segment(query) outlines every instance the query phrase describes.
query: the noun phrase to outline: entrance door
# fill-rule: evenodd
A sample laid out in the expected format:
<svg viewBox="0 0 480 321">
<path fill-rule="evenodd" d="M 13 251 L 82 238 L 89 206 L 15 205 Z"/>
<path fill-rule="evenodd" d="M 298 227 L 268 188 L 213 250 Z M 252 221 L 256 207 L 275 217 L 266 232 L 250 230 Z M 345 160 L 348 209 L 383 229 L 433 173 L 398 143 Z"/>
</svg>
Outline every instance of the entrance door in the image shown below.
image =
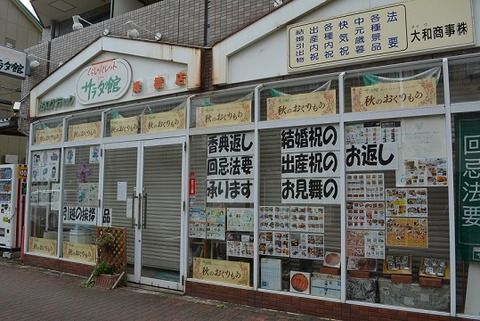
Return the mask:
<svg viewBox="0 0 480 321">
<path fill-rule="evenodd" d="M 184 213 L 183 204 L 183 181 L 185 164 L 184 139 L 175 138 L 132 143 L 105 145 L 104 152 L 104 208 L 112 208 L 112 225 L 126 227 L 127 233 L 128 281 L 177 290 L 183 290 L 183 263 L 181 259 L 183 251 L 183 223 L 182 218 Z"/>
</svg>

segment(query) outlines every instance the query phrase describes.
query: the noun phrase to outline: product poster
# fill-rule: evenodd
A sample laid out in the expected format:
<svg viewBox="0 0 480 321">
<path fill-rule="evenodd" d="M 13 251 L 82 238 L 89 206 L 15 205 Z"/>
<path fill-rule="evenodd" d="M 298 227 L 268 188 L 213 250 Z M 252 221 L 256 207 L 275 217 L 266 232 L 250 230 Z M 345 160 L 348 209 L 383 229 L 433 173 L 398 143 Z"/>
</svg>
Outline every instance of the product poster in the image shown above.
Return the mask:
<svg viewBox="0 0 480 321">
<path fill-rule="evenodd" d="M 98 183 L 79 183 L 78 188 L 78 205 L 85 206 L 94 206 L 99 203 L 98 202 Z"/>
<path fill-rule="evenodd" d="M 346 145 L 363 144 L 394 143 L 399 142 L 401 133 L 401 121 L 392 121 L 378 122 L 374 121 L 372 122 L 367 122 L 358 124 L 346 125 L 345 128 L 345 141 Z"/>
<path fill-rule="evenodd" d="M 58 182 L 59 178 L 59 172 L 60 154 L 60 150 L 56 149 L 54 150 L 44 151 L 40 151 L 32 152 L 32 182 Z"/>
<path fill-rule="evenodd" d="M 361 201 L 384 201 L 384 173 L 372 173 L 364 174 L 356 173 L 354 174 L 347 174 L 346 177 L 347 200 L 354 201 L 358 200 Z"/>
<path fill-rule="evenodd" d="M 74 165 L 75 163 L 76 149 L 74 148 L 66 148 L 65 151 L 65 164 L 68 165 Z"/>
<path fill-rule="evenodd" d="M 303 207 L 292 206 L 291 208 L 290 206 L 290 231 L 306 231 L 307 229 L 307 222 L 306 209 L 307 208 Z"/>
<path fill-rule="evenodd" d="M 404 159 L 396 174 L 396 186 L 448 186 L 447 171 L 447 162 L 446 158 L 423 158 L 421 159 Z"/>
<path fill-rule="evenodd" d="M 253 258 L 254 248 L 254 239 L 253 235 L 249 234 L 233 233 L 227 233 L 227 256 L 236 257 Z"/>
<path fill-rule="evenodd" d="M 366 271 L 375 272 L 377 269 L 377 260 L 375 259 L 370 259 L 358 257 L 350 257 L 349 255 L 347 262 L 347 270 L 352 271 L 350 270 L 357 271 Z"/>
<path fill-rule="evenodd" d="M 317 260 L 323 260 L 324 256 L 324 236 L 321 234 L 294 233 L 293 233 L 290 233 L 290 257 L 295 258 Z"/>
<path fill-rule="evenodd" d="M 447 155 L 446 150 L 445 120 L 444 116 L 433 116 L 429 117 L 420 117 L 402 120 L 402 138 L 401 142 L 399 168 L 396 173 L 396 186 L 447 186 L 447 168 L 446 159 Z"/>
<path fill-rule="evenodd" d="M 385 256 L 385 231 L 376 231 L 348 230 L 347 233 L 347 256 L 358 257 L 370 258 L 377 259 L 383 259 Z"/>
<path fill-rule="evenodd" d="M 227 208 L 227 231 L 236 231 L 253 232 L 254 226 L 254 212 L 253 208 Z"/>
<path fill-rule="evenodd" d="M 289 215 L 290 207 L 286 206 L 260 206 L 259 211 L 259 226 L 260 230 L 266 230 L 289 231 Z"/>
<path fill-rule="evenodd" d="M 189 238 L 197 238 L 206 239 L 206 231 L 207 219 L 206 214 L 204 208 L 190 208 L 189 213 Z"/>
<path fill-rule="evenodd" d="M 322 207 L 306 207 L 307 226 L 307 230 L 310 232 L 324 233 L 324 208 Z"/>
<path fill-rule="evenodd" d="M 100 159 L 100 146 L 96 145 L 97 146 L 92 146 L 90 147 L 89 158 L 89 163 L 92 164 L 98 164 Z"/>
<path fill-rule="evenodd" d="M 402 188 L 395 189 L 386 189 L 386 215 L 390 217 L 428 217 L 428 206 L 427 189 L 425 188 L 408 189 Z"/>
<path fill-rule="evenodd" d="M 289 257 L 289 232 L 259 232 L 259 254 L 262 255 L 280 256 L 285 257 Z"/>
<path fill-rule="evenodd" d="M 207 221 L 206 232 L 206 238 L 208 239 L 225 240 L 225 208 L 206 208 L 206 217 Z"/>
<path fill-rule="evenodd" d="M 382 202 L 347 202 L 346 206 L 347 216 L 347 229 L 379 229 L 383 230 L 385 227 L 385 204 Z"/>
<path fill-rule="evenodd" d="M 387 246 L 398 247 L 428 248 L 428 220 L 423 218 L 387 218 Z"/>
</svg>

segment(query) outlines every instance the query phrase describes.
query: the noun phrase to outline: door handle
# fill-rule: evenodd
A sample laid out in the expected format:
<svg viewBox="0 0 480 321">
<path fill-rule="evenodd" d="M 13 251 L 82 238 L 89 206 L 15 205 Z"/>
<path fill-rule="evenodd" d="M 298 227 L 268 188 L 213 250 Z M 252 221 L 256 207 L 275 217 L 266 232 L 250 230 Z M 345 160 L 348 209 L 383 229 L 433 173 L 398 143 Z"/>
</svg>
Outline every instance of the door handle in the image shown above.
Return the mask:
<svg viewBox="0 0 480 321">
<path fill-rule="evenodd" d="M 131 214 L 131 220 L 132 228 L 136 227 L 135 226 L 134 214 L 135 204 L 135 199 L 138 197 L 135 195 L 135 191 L 133 191 L 132 196 Z"/>
<path fill-rule="evenodd" d="M 144 192 L 143 197 L 144 201 L 143 208 L 143 228 L 146 229 L 147 227 L 147 194 L 148 193 Z"/>
<path fill-rule="evenodd" d="M 142 193 L 139 193 L 138 200 L 138 215 L 137 228 L 140 229 L 141 227 L 141 214 L 142 200 L 143 196 L 142 198 Z"/>
</svg>

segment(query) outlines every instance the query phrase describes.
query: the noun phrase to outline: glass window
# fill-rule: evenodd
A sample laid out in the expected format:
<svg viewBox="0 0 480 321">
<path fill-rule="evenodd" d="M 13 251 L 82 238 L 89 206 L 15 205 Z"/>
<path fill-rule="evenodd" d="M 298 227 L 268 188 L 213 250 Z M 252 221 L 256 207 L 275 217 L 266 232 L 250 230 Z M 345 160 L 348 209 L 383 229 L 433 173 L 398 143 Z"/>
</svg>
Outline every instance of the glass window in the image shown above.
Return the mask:
<svg viewBox="0 0 480 321">
<path fill-rule="evenodd" d="M 33 134 L 32 142 L 34 145 L 47 144 L 58 144 L 62 142 L 63 132 L 63 118 L 61 119 L 54 119 L 37 123 L 33 125 L 33 131 L 32 136 Z"/>
<path fill-rule="evenodd" d="M 480 315 L 480 307 L 477 302 L 480 295 L 478 284 L 480 277 L 480 211 L 480 198 L 478 180 L 480 176 L 480 129 L 478 125 L 480 121 L 480 113 L 459 114 L 455 115 L 455 139 L 457 143 L 455 147 L 455 180 L 456 210 L 456 252 L 457 256 L 456 265 L 457 305 L 457 312 L 476 316 Z"/>
<path fill-rule="evenodd" d="M 261 109 L 260 120 L 279 120 L 296 119 L 317 117 L 338 114 L 338 81 L 334 78 L 306 78 L 308 79 L 298 80 L 294 83 L 290 82 L 285 82 L 269 85 L 263 88 L 260 93 Z"/>
<path fill-rule="evenodd" d="M 445 126 L 445 116 L 434 116 L 349 123 L 345 125 L 346 207 L 346 243 L 348 276 L 347 283 L 347 300 L 362 301 L 429 310 L 448 311 L 450 304 L 448 187 L 447 172 L 447 152 Z"/>
<path fill-rule="evenodd" d="M 433 63 L 428 65 L 397 68 L 389 71 L 368 72 L 363 71 L 359 72 L 348 73 L 345 82 L 345 112 L 387 111 L 388 110 L 425 107 L 429 107 L 444 104 L 443 80 L 440 63 Z"/>
<path fill-rule="evenodd" d="M 191 115 L 190 124 L 191 128 L 208 128 L 229 126 L 236 125 L 247 125 L 254 121 L 254 112 L 253 89 L 249 90 L 232 90 L 214 94 L 210 93 L 203 95 L 196 96 L 191 103 Z"/>
<path fill-rule="evenodd" d="M 159 103 L 155 103 L 144 105 L 119 109 L 114 109 L 106 113 L 106 137 L 115 137 L 142 134 L 152 134 L 184 129 L 185 123 L 186 98 L 181 99 L 169 100 Z"/>
<path fill-rule="evenodd" d="M 236 132 L 191 137 L 190 172 L 189 192 L 190 196 L 189 223 L 189 241 L 190 245 L 189 276 L 198 279 L 233 285 L 252 286 L 253 279 L 254 233 L 254 212 L 253 207 L 254 193 L 254 132 Z"/>
<path fill-rule="evenodd" d="M 95 234 L 95 226 L 102 226 L 102 216 L 99 212 L 99 198 L 98 194 L 99 182 L 100 145 L 91 145 L 90 146 L 70 147 L 65 149 L 64 166 L 63 203 L 63 257 L 73 260 L 89 263 L 95 263 L 96 257 Z"/>
<path fill-rule="evenodd" d="M 260 262 L 259 287 L 263 289 L 308 294 L 314 296 L 340 299 L 341 286 L 340 275 L 341 226 L 340 219 L 340 144 L 337 124 L 321 125 L 264 130 L 260 132 L 260 193 L 258 218 L 259 232 L 258 238 Z"/>
<path fill-rule="evenodd" d="M 480 78 L 480 59 L 477 57 L 471 58 L 453 59 L 449 60 L 449 80 L 451 103 L 459 103 L 480 100 L 480 88 L 478 81 Z"/>
<path fill-rule="evenodd" d="M 31 182 L 30 193 L 30 230 L 28 251 L 44 255 L 57 256 L 58 222 L 60 207 L 60 184 L 59 180 L 61 167 L 60 165 L 61 155 L 60 149 L 51 149 L 49 150 L 33 151 L 30 155 L 31 159 L 30 178 Z"/>
</svg>

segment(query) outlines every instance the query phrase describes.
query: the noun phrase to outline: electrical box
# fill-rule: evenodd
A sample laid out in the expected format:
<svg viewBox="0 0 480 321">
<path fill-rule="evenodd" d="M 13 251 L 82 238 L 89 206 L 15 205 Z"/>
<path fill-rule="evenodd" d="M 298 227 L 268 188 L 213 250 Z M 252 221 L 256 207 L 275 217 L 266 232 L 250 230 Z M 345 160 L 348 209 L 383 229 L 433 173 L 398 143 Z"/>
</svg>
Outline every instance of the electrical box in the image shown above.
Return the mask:
<svg viewBox="0 0 480 321">
<path fill-rule="evenodd" d="M 27 165 L 13 165 L 0 165 L 0 248 L 13 249 L 17 249 L 21 247 L 21 241 L 23 222 L 25 210 L 26 179 L 27 171 Z"/>
</svg>

